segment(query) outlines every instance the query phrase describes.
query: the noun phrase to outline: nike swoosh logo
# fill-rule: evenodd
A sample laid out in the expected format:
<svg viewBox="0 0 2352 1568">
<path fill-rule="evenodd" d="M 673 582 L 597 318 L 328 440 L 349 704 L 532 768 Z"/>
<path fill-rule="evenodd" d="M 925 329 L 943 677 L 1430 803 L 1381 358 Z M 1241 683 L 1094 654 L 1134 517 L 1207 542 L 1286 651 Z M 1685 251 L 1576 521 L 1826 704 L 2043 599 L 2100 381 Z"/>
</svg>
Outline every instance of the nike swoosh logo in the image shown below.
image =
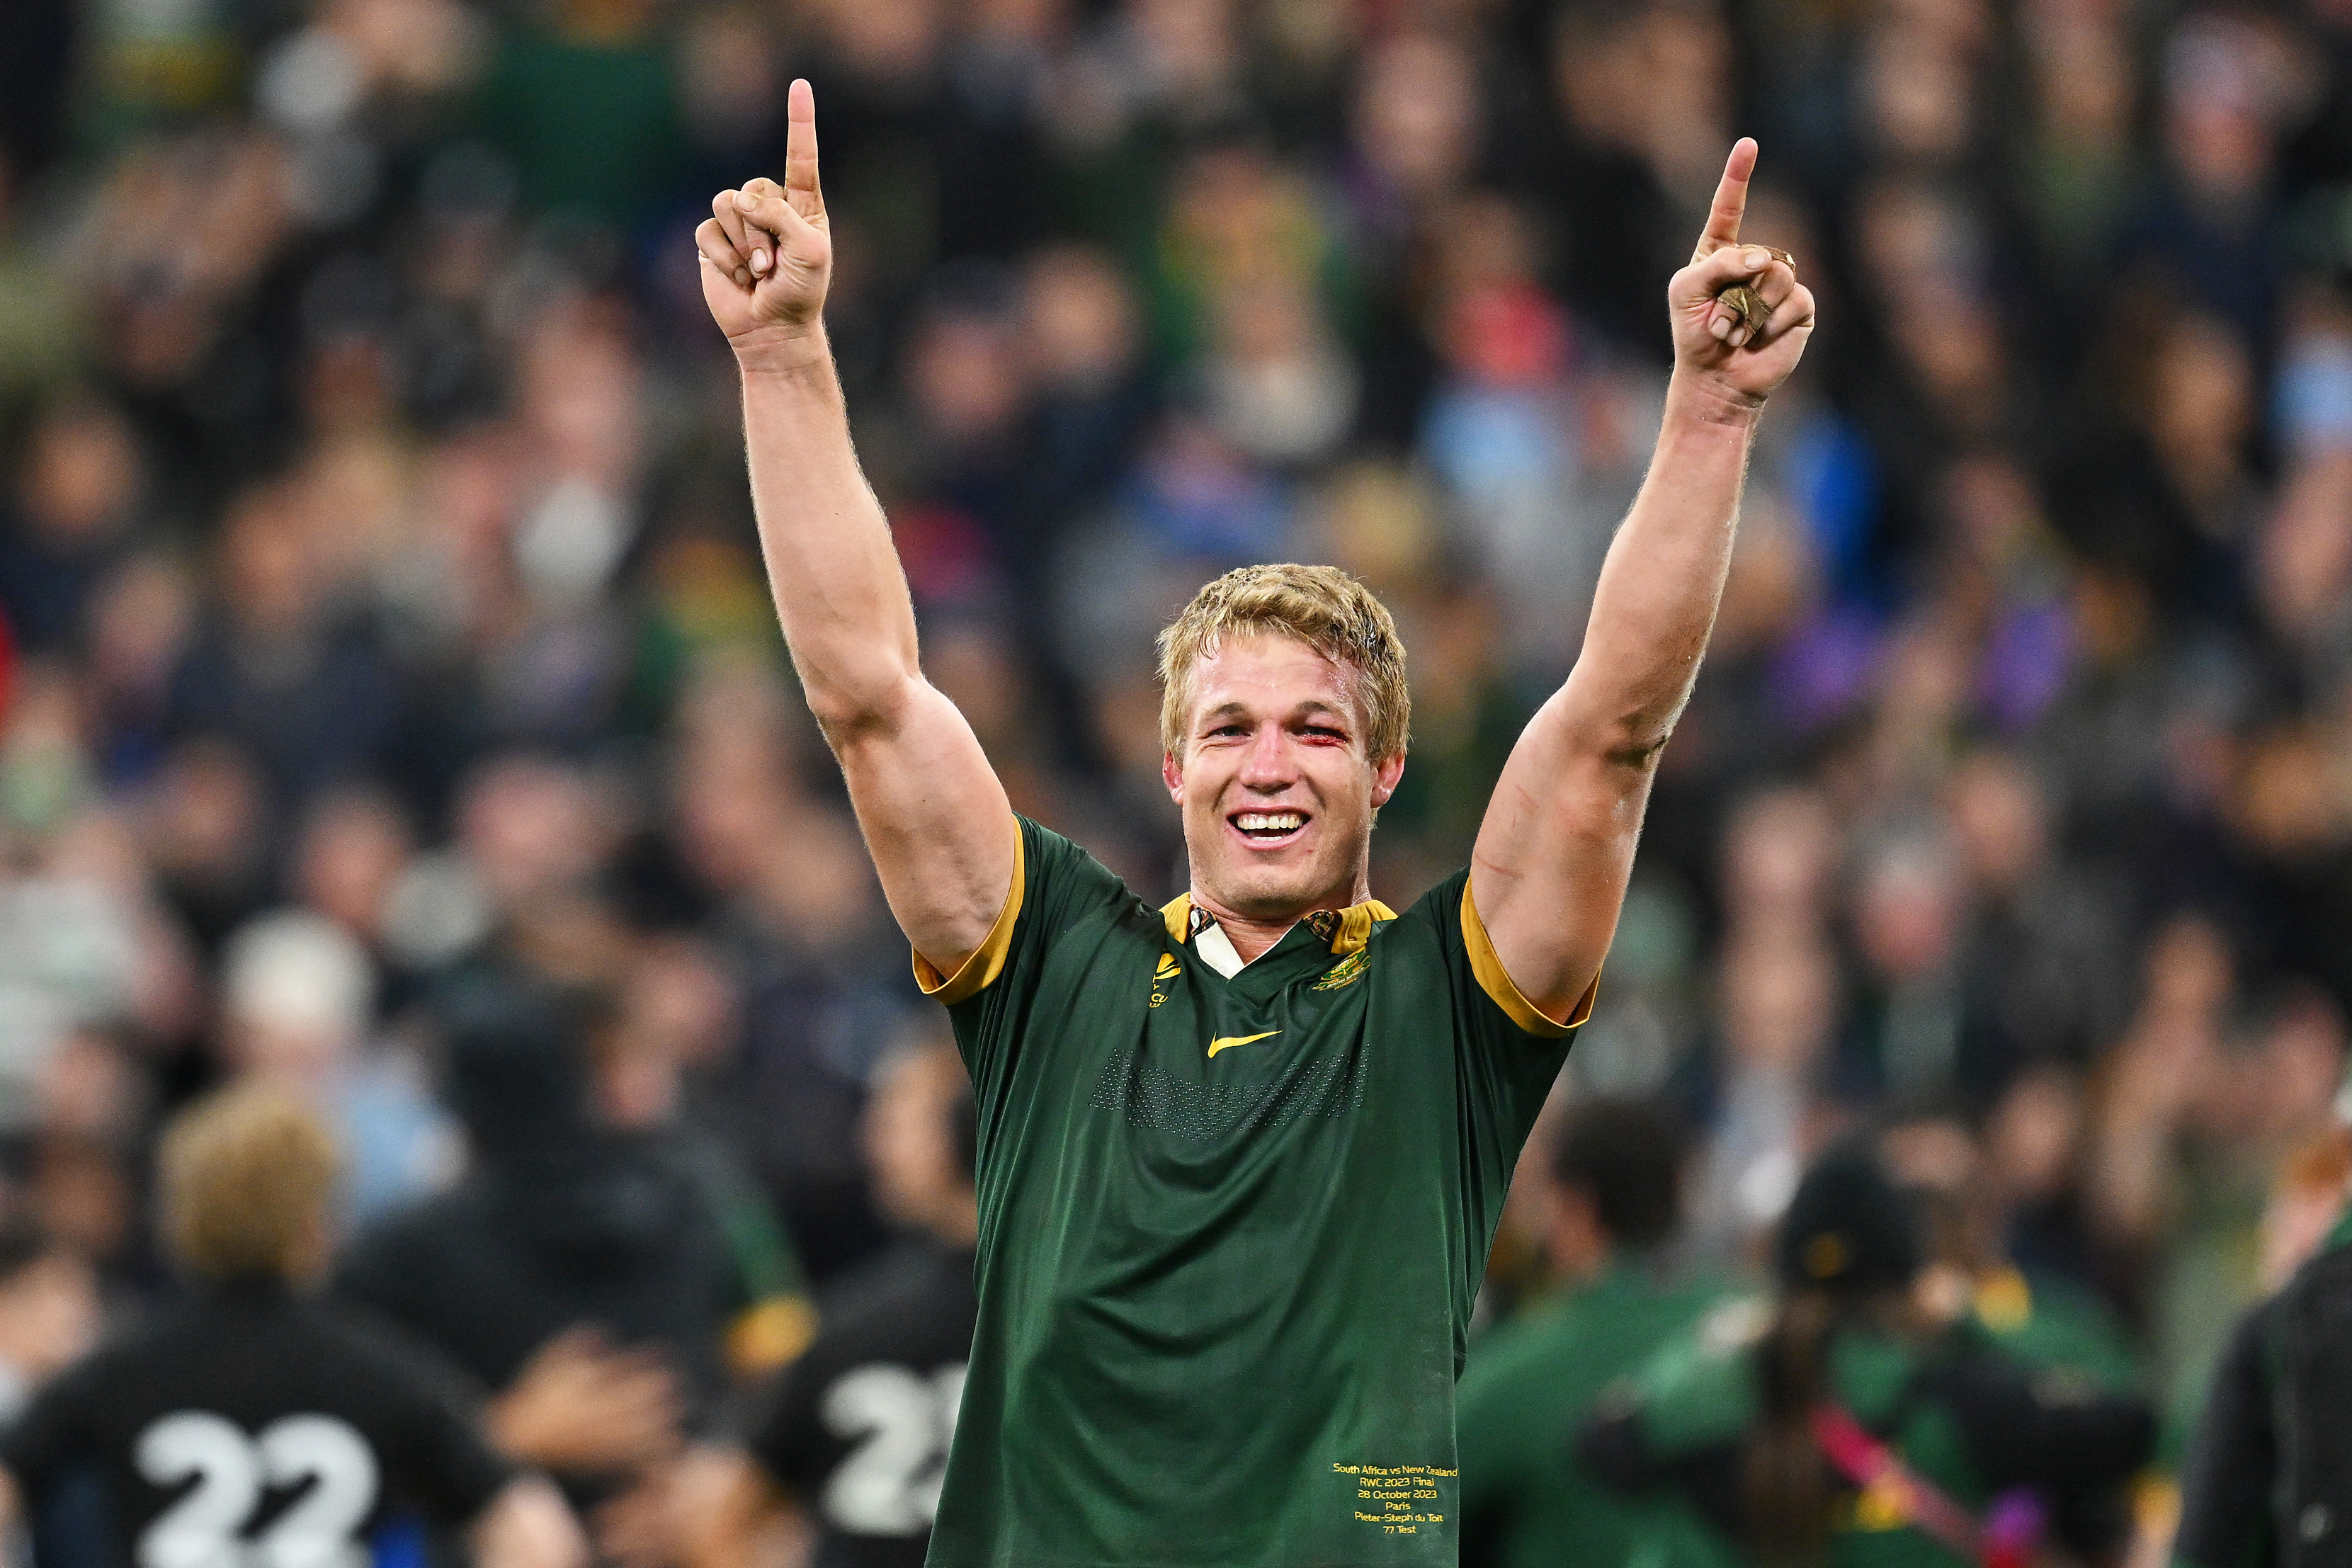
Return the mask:
<svg viewBox="0 0 2352 1568">
<path fill-rule="evenodd" d="M 1243 1046 L 1275 1036 L 1282 1031 L 1265 1032 L 1246 1037 L 1226 1037 L 1213 1038 L 1208 1047 L 1207 1055 L 1212 1058 L 1222 1050 L 1235 1047 Z"/>
</svg>

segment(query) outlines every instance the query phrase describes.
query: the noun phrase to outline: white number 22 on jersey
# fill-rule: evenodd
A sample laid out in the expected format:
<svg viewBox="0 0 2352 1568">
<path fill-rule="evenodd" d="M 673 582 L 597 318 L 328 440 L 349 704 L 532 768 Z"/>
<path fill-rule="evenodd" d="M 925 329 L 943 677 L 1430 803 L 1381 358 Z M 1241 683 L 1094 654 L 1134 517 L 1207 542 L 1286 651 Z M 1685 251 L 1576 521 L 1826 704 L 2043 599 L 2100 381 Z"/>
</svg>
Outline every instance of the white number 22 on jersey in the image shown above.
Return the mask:
<svg viewBox="0 0 2352 1568">
<path fill-rule="evenodd" d="M 837 1437 L 863 1439 L 834 1472 L 824 1489 L 821 1505 L 829 1522 L 845 1532 L 877 1536 L 915 1536 L 929 1529 L 938 1510 L 947 1452 L 955 1425 L 967 1369 L 962 1363 L 941 1368 L 927 1379 L 902 1365 L 877 1362 L 847 1372 L 825 1392 L 820 1412 L 826 1426 Z"/>
<path fill-rule="evenodd" d="M 352 1536 L 374 1506 L 379 1480 L 377 1462 L 368 1444 L 348 1423 L 315 1413 L 280 1417 L 252 1438 L 237 1425 L 209 1412 L 182 1411 L 160 1418 L 141 1434 L 133 1456 L 141 1475 L 158 1487 L 172 1487 L 194 1478 L 195 1485 L 154 1521 L 141 1537 L 136 1549 L 137 1568 L 364 1568 L 365 1555 Z M 249 1543 L 244 1533 L 267 1487 L 290 1488 L 306 1480 L 315 1483 Z"/>
</svg>

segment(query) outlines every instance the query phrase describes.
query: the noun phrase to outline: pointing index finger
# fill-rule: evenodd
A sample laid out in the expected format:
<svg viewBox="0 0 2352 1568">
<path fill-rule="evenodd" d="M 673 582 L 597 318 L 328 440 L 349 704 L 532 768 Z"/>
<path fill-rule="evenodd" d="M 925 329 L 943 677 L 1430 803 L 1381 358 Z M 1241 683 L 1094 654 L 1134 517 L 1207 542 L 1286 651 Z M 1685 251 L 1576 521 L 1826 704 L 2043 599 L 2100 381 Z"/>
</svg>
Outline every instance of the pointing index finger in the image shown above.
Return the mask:
<svg viewBox="0 0 2352 1568">
<path fill-rule="evenodd" d="M 813 88 L 805 79 L 796 79 L 789 85 L 787 110 L 787 140 L 785 184 L 789 194 L 821 201 Z"/>
<path fill-rule="evenodd" d="M 1748 198 L 1748 183 L 1758 157 L 1758 145 L 1752 138 L 1742 137 L 1733 145 L 1717 191 L 1701 242 L 1705 250 L 1737 244 Z"/>
</svg>

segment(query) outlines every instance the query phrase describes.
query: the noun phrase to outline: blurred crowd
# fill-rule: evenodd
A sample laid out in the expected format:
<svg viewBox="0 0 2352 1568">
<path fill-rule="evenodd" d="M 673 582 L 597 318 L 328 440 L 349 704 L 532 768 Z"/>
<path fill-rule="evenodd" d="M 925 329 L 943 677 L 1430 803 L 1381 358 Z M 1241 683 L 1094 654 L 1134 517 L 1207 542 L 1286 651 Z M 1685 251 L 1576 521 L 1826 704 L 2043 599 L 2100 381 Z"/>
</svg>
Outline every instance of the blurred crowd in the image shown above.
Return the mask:
<svg viewBox="0 0 2352 1568">
<path fill-rule="evenodd" d="M 785 1303 L 880 1254 L 903 1215 L 876 1192 L 860 1125 L 878 1068 L 938 1039 L 774 630 L 748 508 L 730 358 L 701 306 L 690 235 L 715 190 L 781 167 L 784 83 L 813 80 L 838 257 L 829 315 L 863 460 L 893 520 L 937 683 L 963 708 L 1022 810 L 1078 838 L 1155 902 L 1181 888 L 1181 841 L 1160 778 L 1150 636 L 1205 578 L 1250 560 L 1331 560 L 1383 595 L 1412 653 L 1412 763 L 1374 837 L 1375 892 L 1400 907 L 1464 858 L 1503 752 L 1572 660 L 1598 561 L 1647 460 L 1668 365 L 1662 300 L 1736 134 L 1763 145 L 1746 237 L 1794 251 L 1823 325 L 1763 428 L 1715 648 L 1663 769 L 1624 921 L 1567 1089 L 1651 1099 L 1697 1130 L 1686 1265 L 1750 1268 L 1812 1154 L 1861 1117 L 1922 1115 L 1921 1180 L 1965 1192 L 1969 1246 L 2105 1325 L 2181 1431 L 2230 1320 L 2315 1244 L 2341 1181 L 2331 1118 L 2352 1007 L 2352 11 L 2344 0 L 12 0 L 0 68 L 0 1205 L 42 1237 L 0 1289 L 0 1413 L 113 1313 L 170 1289 L 146 1220 L 154 1128 L 197 1092 L 249 1075 L 298 1089 L 342 1143 L 344 1234 L 383 1240 L 478 1178 L 487 1135 L 447 1066 L 453 984 L 546 988 L 587 1000 L 574 1042 L 590 1117 L 688 1148 L 740 1268 L 697 1377 L 755 1376 L 805 1341 Z M 617 1352 L 572 1341 L 541 1353 L 646 1430 L 692 1419 L 692 1401 Z M 1539 1223 L 1516 1215 L 1496 1251 L 1490 1315 L 1545 1291 Z"/>
</svg>

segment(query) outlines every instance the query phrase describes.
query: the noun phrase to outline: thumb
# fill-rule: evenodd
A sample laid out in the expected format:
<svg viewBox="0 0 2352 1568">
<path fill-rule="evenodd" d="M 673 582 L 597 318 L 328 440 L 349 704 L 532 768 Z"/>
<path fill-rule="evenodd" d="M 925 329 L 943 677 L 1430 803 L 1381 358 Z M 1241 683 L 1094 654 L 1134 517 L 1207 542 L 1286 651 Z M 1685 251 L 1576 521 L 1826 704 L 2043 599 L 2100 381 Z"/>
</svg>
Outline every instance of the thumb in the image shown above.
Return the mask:
<svg viewBox="0 0 2352 1568">
<path fill-rule="evenodd" d="M 1724 290 L 1737 284 L 1753 282 L 1771 266 L 1775 255 L 1765 247 L 1753 245 L 1727 246 L 1694 261 L 1677 276 L 1676 304 L 1696 305 L 1713 300 Z"/>
</svg>

